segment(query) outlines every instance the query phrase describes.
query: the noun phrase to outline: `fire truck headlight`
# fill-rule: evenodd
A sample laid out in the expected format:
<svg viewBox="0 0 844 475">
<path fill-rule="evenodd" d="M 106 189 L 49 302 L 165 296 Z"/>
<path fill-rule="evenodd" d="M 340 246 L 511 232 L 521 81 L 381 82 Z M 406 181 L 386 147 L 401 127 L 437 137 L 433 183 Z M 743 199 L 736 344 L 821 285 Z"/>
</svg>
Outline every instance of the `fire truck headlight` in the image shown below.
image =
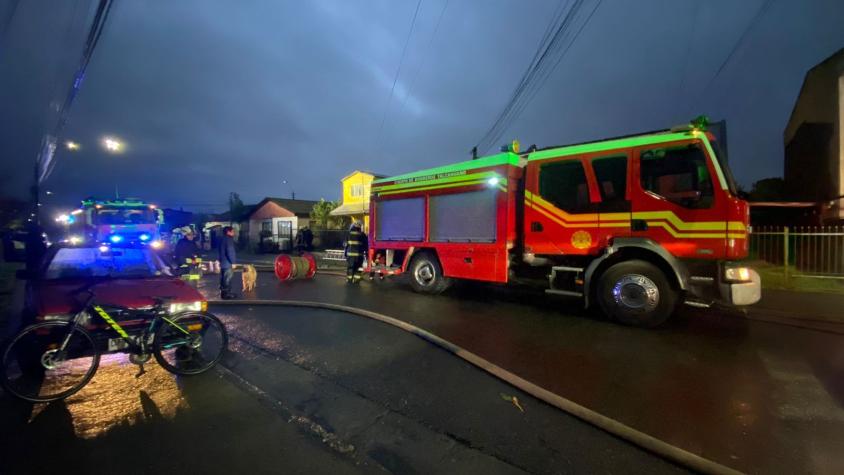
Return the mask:
<svg viewBox="0 0 844 475">
<path fill-rule="evenodd" d="M 158 240 L 150 242 L 150 246 L 154 249 L 161 249 L 163 246 L 163 242 Z"/>
<path fill-rule="evenodd" d="M 70 236 L 68 240 L 70 244 L 75 245 L 82 243 L 83 241 L 82 237 L 74 235 L 75 236 Z"/>
<path fill-rule="evenodd" d="M 115 234 L 116 235 L 111 235 L 109 238 L 110 242 L 115 243 L 119 243 L 123 241 L 123 236 Z"/>
<path fill-rule="evenodd" d="M 500 180 L 498 177 L 492 177 L 488 179 L 487 182 L 490 186 L 496 186 L 499 184 Z"/>
<path fill-rule="evenodd" d="M 139 236 L 140 241 L 145 241 L 143 242 L 150 240 L 151 236 L 149 234 L 145 233 L 141 234 Z"/>
<path fill-rule="evenodd" d="M 728 282 L 747 282 L 751 281 L 751 272 L 749 268 L 745 267 L 734 267 L 730 268 L 726 268 L 724 271 L 724 280 Z"/>
</svg>

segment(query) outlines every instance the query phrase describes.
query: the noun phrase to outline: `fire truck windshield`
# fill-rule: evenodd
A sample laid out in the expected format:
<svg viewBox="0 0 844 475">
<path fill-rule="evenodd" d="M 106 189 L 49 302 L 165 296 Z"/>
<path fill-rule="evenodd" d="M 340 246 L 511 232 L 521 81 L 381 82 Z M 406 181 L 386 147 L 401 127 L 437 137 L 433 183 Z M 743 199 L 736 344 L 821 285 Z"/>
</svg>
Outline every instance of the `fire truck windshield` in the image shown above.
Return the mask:
<svg viewBox="0 0 844 475">
<path fill-rule="evenodd" d="M 96 215 L 96 224 L 118 225 L 133 224 L 152 224 L 156 223 L 156 218 L 154 212 L 148 208 L 145 207 L 141 208 L 106 208 L 98 209 Z"/>
<path fill-rule="evenodd" d="M 726 156 L 722 149 L 719 141 L 710 138 L 710 143 L 712 148 L 715 153 L 715 157 L 727 183 L 728 189 L 733 196 L 738 196 L 738 188 L 730 168 L 726 162 Z"/>
</svg>

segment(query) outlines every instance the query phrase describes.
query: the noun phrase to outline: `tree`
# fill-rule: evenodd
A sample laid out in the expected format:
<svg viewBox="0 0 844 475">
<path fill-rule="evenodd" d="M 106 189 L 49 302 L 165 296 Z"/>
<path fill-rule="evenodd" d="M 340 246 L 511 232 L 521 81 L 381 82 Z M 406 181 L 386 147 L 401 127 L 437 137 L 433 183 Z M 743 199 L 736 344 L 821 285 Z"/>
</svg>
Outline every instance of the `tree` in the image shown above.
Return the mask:
<svg viewBox="0 0 844 475">
<path fill-rule="evenodd" d="M 344 221 L 344 217 L 335 217 L 330 215 L 331 211 L 332 211 L 341 205 L 339 201 L 327 201 L 323 198 L 313 206 L 310 216 L 312 222 L 316 223 L 316 227 L 322 229 L 326 229 L 342 227 Z"/>
<path fill-rule="evenodd" d="M 238 193 L 232 191 L 229 196 L 229 201 L 230 221 L 233 223 L 238 221 L 242 216 L 245 210 L 245 206 Z"/>
<path fill-rule="evenodd" d="M 750 201 L 760 202 L 761 201 L 785 201 L 787 198 L 784 179 L 777 177 L 772 177 L 759 180 L 754 183 L 749 194 Z"/>
</svg>

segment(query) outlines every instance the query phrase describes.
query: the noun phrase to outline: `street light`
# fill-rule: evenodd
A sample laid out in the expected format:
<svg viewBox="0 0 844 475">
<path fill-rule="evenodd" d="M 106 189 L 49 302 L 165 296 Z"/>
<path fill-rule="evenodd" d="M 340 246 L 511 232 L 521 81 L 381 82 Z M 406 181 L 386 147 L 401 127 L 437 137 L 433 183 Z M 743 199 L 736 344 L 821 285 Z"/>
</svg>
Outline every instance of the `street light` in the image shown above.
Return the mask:
<svg viewBox="0 0 844 475">
<path fill-rule="evenodd" d="M 72 141 L 67 141 L 65 145 L 67 149 L 72 151 L 79 150 L 80 148 L 80 144 Z"/>
<path fill-rule="evenodd" d="M 114 153 L 118 153 L 122 151 L 125 145 L 117 139 L 112 137 L 105 137 L 103 140 L 103 144 L 107 151 Z"/>
</svg>

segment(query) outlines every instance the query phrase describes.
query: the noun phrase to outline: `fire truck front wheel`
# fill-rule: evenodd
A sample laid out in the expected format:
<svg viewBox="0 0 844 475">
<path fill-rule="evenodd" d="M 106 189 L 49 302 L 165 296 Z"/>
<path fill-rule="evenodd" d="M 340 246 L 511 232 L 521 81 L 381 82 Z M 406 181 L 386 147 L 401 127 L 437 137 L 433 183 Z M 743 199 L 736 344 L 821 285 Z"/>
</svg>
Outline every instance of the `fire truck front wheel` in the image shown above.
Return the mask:
<svg viewBox="0 0 844 475">
<path fill-rule="evenodd" d="M 674 311 L 678 296 L 677 292 L 661 270 L 649 262 L 641 260 L 632 260 L 614 264 L 600 276 L 597 299 L 604 313 L 623 324 L 641 327 L 655 327 L 665 322 Z"/>
<path fill-rule="evenodd" d="M 412 259 L 410 276 L 411 285 L 416 292 L 432 294 L 437 294 L 443 292 L 450 285 L 450 280 L 443 275 L 442 267 L 434 254 L 427 252 L 420 252 Z"/>
</svg>

